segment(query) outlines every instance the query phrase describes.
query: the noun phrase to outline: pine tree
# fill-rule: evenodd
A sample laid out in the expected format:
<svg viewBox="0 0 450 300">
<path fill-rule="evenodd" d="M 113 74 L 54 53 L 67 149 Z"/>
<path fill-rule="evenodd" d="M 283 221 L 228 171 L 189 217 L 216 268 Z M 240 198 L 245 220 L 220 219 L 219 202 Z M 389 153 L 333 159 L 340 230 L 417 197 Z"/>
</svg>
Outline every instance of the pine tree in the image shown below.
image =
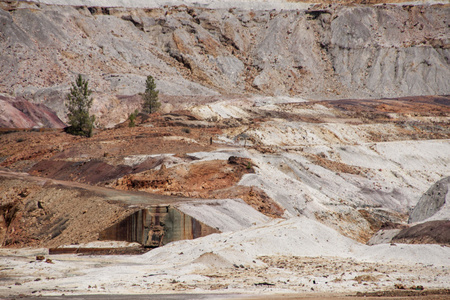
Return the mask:
<svg viewBox="0 0 450 300">
<path fill-rule="evenodd" d="M 92 136 L 95 116 L 89 114 L 89 110 L 92 105 L 93 99 L 88 97 L 93 93 L 88 87 L 88 80 L 84 80 L 81 75 L 78 75 L 77 79 L 72 85 L 70 92 L 67 96 L 66 106 L 68 110 L 68 118 L 70 127 L 66 130 L 70 133 L 76 135 L 84 135 L 90 137 Z"/>
<path fill-rule="evenodd" d="M 146 113 L 150 114 L 155 112 L 160 108 L 161 104 L 158 99 L 158 96 L 159 92 L 156 88 L 156 82 L 155 84 L 154 79 L 150 74 L 147 78 L 146 83 L 146 87 L 145 91 L 143 95 L 143 99 L 144 101 L 142 109 L 143 112 Z"/>
</svg>

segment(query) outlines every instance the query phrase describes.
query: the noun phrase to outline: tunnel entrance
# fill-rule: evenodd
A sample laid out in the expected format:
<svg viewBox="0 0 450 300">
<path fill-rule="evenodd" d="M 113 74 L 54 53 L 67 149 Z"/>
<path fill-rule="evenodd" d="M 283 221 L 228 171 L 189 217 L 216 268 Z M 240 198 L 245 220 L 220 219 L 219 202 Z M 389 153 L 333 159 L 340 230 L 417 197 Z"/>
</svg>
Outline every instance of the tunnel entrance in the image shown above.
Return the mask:
<svg viewBox="0 0 450 300">
<path fill-rule="evenodd" d="M 211 234 L 221 232 L 217 229 L 209 226 L 182 212 L 170 205 L 154 205 L 140 210 L 134 213 L 122 220 L 101 232 L 99 236 L 99 240 L 111 240 L 133 242 L 141 243 L 144 247 L 152 248 L 159 247 L 174 241 L 189 239 L 193 239 Z"/>
</svg>

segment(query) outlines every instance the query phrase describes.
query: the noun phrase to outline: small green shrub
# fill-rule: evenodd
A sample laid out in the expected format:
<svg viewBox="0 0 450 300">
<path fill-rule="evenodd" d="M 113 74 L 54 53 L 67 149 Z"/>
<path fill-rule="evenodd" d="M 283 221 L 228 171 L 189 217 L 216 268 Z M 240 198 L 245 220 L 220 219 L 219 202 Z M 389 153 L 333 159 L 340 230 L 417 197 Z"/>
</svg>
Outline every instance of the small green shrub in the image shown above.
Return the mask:
<svg viewBox="0 0 450 300">
<path fill-rule="evenodd" d="M 135 121 L 138 114 L 138 112 L 137 108 L 134 112 L 129 115 L 128 120 L 130 121 L 128 125 L 130 127 L 134 127 L 136 126 Z"/>
</svg>

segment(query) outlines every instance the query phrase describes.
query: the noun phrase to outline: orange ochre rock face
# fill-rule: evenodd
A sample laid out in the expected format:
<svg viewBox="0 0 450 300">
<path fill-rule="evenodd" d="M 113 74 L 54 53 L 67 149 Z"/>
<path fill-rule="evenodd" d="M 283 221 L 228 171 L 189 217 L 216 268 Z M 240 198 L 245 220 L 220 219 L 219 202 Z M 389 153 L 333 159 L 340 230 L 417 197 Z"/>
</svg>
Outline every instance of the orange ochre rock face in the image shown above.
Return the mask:
<svg viewBox="0 0 450 300">
<path fill-rule="evenodd" d="M 254 172 L 253 168 L 249 159 L 240 158 L 238 163 L 231 163 L 227 161 L 220 160 L 201 162 L 167 168 L 163 166 L 158 170 L 151 170 L 141 173 L 127 176 L 117 182 L 116 188 L 141 190 L 156 193 L 173 195 L 174 194 L 206 196 L 212 191 L 228 188 L 236 184 L 244 174 Z"/>
<path fill-rule="evenodd" d="M 255 172 L 252 163 L 250 159 L 231 156 L 228 161 L 222 160 L 205 161 L 166 168 L 163 164 L 159 170 L 150 170 L 140 173 L 127 175 L 117 180 L 112 186 L 117 189 L 126 190 L 136 190 L 166 195 L 187 197 L 225 199 L 226 198 L 240 198 L 250 205 L 258 211 L 268 216 L 277 218 L 283 215 L 284 209 L 269 197 L 265 192 L 258 188 L 252 187 L 238 186 L 237 184 L 243 175 Z"/>
</svg>

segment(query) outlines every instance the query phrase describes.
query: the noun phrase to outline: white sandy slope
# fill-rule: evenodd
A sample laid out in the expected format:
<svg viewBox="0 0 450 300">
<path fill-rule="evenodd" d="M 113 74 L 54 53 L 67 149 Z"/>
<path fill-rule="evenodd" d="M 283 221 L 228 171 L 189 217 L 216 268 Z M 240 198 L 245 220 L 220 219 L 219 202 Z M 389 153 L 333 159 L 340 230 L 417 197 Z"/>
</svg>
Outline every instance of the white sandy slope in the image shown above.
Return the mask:
<svg viewBox="0 0 450 300">
<path fill-rule="evenodd" d="M 447 175 L 450 162 L 450 142 L 446 140 L 431 140 L 427 141 L 401 141 L 373 144 L 345 145 L 345 146 L 329 144 L 305 147 L 302 151 L 292 151 L 273 154 L 262 154 L 251 149 L 235 148 L 225 148 L 207 153 L 189 153 L 201 160 L 227 159 L 231 156 L 249 157 L 255 163 L 255 174 L 245 175 L 238 184 L 248 186 L 256 186 L 262 189 L 273 199 L 286 209 L 285 217 L 304 216 L 314 219 L 318 218 L 324 223 L 350 237 L 354 237 L 370 228 L 370 223 L 359 214 L 359 209 L 364 208 L 373 213 L 381 213 L 392 217 L 391 221 L 398 222 L 404 221 L 400 215 L 405 217 L 432 184 Z M 366 171 L 358 175 L 332 171 L 316 164 L 305 157 L 305 153 L 322 154 L 332 160 Z M 235 218 L 239 219 L 245 216 L 246 212 L 234 207 Z M 220 218 L 220 215 L 210 212 L 208 219 Z M 447 212 L 443 210 L 439 214 Z"/>
<path fill-rule="evenodd" d="M 364 209 L 373 215 L 381 215 L 393 222 L 405 222 L 409 213 L 429 187 L 437 181 L 449 175 L 450 157 L 450 140 L 397 140 L 396 135 L 400 135 L 399 128 L 389 124 L 379 124 L 311 123 L 288 121 L 280 119 L 252 126 L 246 125 L 230 129 L 217 139 L 225 144 L 223 148 L 215 151 L 189 154 L 201 160 L 227 159 L 231 156 L 249 157 L 255 165 L 255 174 L 245 175 L 239 184 L 247 186 L 256 186 L 262 189 L 273 199 L 286 209 L 285 217 L 306 216 L 312 219 L 317 219 L 347 236 L 357 238 L 370 230 L 371 223 L 361 215 L 359 210 Z M 292 113 L 313 117 L 318 115 L 331 120 L 335 117 L 333 111 L 321 105 L 301 106 L 281 106 L 277 105 L 306 101 L 302 99 L 283 97 L 257 97 L 250 99 L 239 99 L 219 101 L 211 104 L 193 106 L 190 110 L 202 118 L 220 119 L 247 118 L 254 113 L 287 109 Z M 248 148 L 243 148 L 243 143 L 235 138 L 243 133 L 262 145 L 276 149 L 275 153 L 263 154 Z M 361 173 L 353 174 L 323 167 L 310 159 L 309 155 L 317 155 L 331 162 L 352 168 Z M 371 140 L 376 133 L 392 136 L 395 141 L 375 143 Z M 450 216 L 445 206 L 435 218 L 446 219 Z M 235 209 L 236 218 L 240 218 L 239 209 Z M 210 213 L 209 218 L 214 220 L 214 214 Z M 226 147 L 231 144 L 236 147 Z"/>
<path fill-rule="evenodd" d="M 38 291 L 37 295 L 91 293 L 147 293 L 174 292 L 176 286 L 189 287 L 187 291 L 197 293 L 210 292 L 211 282 L 216 282 L 217 275 L 221 283 L 228 287 L 221 292 L 234 293 L 255 293 L 298 292 L 306 288 L 310 291 L 311 282 L 322 283 L 314 286 L 317 292 L 340 292 L 371 291 L 393 286 L 393 280 L 407 285 L 421 284 L 429 288 L 443 288 L 449 286 L 450 248 L 437 245 L 388 245 L 366 246 L 344 237 L 332 229 L 316 221 L 303 217 L 286 220 L 277 220 L 261 225 L 234 232 L 215 234 L 194 240 L 175 242 L 153 250 L 141 256 L 93 257 L 67 255 L 51 256 L 54 264 L 48 264 L 41 262 L 30 262 L 34 257 L 15 256 L 2 257 L 1 267 L 14 268 L 8 275 L 20 277 L 21 285 L 8 284 L 0 288 L 0 295 L 6 295 Z M 292 256 L 315 257 L 330 262 L 343 261 L 346 265 L 345 269 L 320 275 L 316 273 L 297 272 L 275 268 L 269 268 L 258 258 L 262 256 L 287 257 L 286 262 Z M 287 278 L 296 284 L 297 289 L 285 284 L 278 284 L 269 290 L 256 287 L 253 283 L 265 280 L 272 282 L 286 282 Z M 367 275 L 376 276 L 377 280 L 367 285 L 355 284 L 354 278 L 359 275 Z M 387 270 L 394 278 L 381 274 L 381 270 Z M 238 272 L 243 272 L 247 280 L 241 278 Z M 177 289 L 175 292 L 186 292 L 186 289 Z"/>
<path fill-rule="evenodd" d="M 206 224 L 223 232 L 237 231 L 251 226 L 268 222 L 270 218 L 260 213 L 240 199 L 223 199 L 219 200 L 205 200 L 184 202 L 175 205 L 176 208 L 188 215 Z"/>
<path fill-rule="evenodd" d="M 390 124 L 375 124 L 311 123 L 287 121 L 278 119 L 253 126 L 243 126 L 231 129 L 218 138 L 225 143 L 240 146 L 240 142 L 236 141 L 236 137 L 243 133 L 261 145 L 278 149 L 275 154 L 264 154 L 244 148 L 225 148 L 211 153 L 191 154 L 201 159 L 227 159 L 227 154 L 251 158 L 257 166 L 255 175 L 247 175 L 241 180 L 241 185 L 255 185 L 262 188 L 285 207 L 290 214 L 295 215 L 306 208 L 306 204 L 311 202 L 322 205 L 350 203 L 355 205 L 378 206 L 407 214 L 417 202 L 422 194 L 436 181 L 449 175 L 450 161 L 450 140 L 395 140 L 391 142 L 373 142 L 373 134 L 380 133 L 394 137 L 400 133 L 398 128 Z M 229 100 L 193 107 L 192 111 L 204 118 L 226 119 L 231 118 L 247 118 L 252 111 L 279 110 L 285 109 L 275 104 L 294 102 L 305 102 L 303 99 L 273 97 L 269 99 L 255 98 L 248 100 Z M 308 158 L 308 154 L 318 155 L 330 161 L 346 165 L 362 172 L 358 175 L 332 171 L 322 167 Z M 323 117 L 334 118 L 333 112 L 324 106 L 315 105 L 309 108 L 293 108 L 286 111 L 304 116 L 319 114 Z"/>
<path fill-rule="evenodd" d="M 189 154 L 203 160 L 226 159 L 230 156 L 238 156 L 250 158 L 255 165 L 256 173 L 243 176 L 239 184 L 247 186 L 256 186 L 262 189 L 273 199 L 286 209 L 284 217 L 305 216 L 317 220 L 337 230 L 346 236 L 362 241 L 361 237 L 369 238 L 371 223 L 359 212 L 362 208 L 372 215 L 380 215 L 392 222 L 405 222 L 410 212 L 415 206 L 422 195 L 437 181 L 449 175 L 450 157 L 450 140 L 401 140 L 401 129 L 391 124 L 355 124 L 335 123 L 334 111 L 321 105 L 297 106 L 288 103 L 305 102 L 304 99 L 284 97 L 256 97 L 249 99 L 226 100 L 192 107 L 191 111 L 203 118 L 216 120 L 247 118 L 252 114 L 257 115 L 267 111 L 286 111 L 303 116 L 329 118 L 329 123 L 309 123 L 279 119 L 255 125 L 245 125 L 230 129 L 216 139 L 224 143 L 224 148 L 216 151 Z M 244 134 L 260 145 L 275 148 L 275 153 L 265 154 L 243 147 L 243 143 L 235 138 Z M 328 169 L 311 160 L 310 155 L 316 155 L 336 164 L 352 168 L 360 174 Z M 448 207 L 444 206 L 432 219 L 446 219 L 450 217 Z M 392 137 L 393 142 L 373 142 L 373 137 L 378 134 Z M 240 219 L 239 209 L 235 216 Z M 214 214 L 210 214 L 209 218 L 214 220 Z"/>
</svg>

